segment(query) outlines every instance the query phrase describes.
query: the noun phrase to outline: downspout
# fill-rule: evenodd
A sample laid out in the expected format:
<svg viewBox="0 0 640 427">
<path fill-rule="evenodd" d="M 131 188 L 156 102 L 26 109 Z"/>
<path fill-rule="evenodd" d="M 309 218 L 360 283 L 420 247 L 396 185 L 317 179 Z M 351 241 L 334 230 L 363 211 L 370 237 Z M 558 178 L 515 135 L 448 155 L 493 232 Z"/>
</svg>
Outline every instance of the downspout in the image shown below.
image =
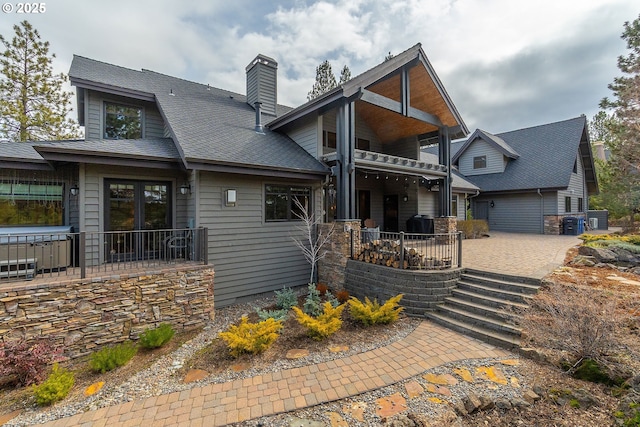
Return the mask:
<svg viewBox="0 0 640 427">
<path fill-rule="evenodd" d="M 537 189 L 537 194 L 541 197 L 540 201 L 541 211 L 541 228 L 542 234 L 545 234 L 544 229 L 544 198 L 540 190 L 540 188 Z"/>
</svg>

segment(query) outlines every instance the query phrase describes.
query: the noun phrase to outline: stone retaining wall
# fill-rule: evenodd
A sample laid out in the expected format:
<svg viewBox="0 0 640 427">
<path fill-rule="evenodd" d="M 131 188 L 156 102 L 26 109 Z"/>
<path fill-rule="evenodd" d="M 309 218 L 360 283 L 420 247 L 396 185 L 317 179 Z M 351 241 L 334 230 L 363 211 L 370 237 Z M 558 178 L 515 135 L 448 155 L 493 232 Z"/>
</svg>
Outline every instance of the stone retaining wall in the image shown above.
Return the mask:
<svg viewBox="0 0 640 427">
<path fill-rule="evenodd" d="M 320 229 L 325 235 L 331 232 L 331 238 L 328 242 L 325 248 L 327 251 L 324 257 L 318 261 L 318 283 L 323 283 L 335 290 L 343 289 L 345 281 L 345 270 L 347 261 L 351 256 L 352 232 L 355 237 L 354 242 L 354 252 L 359 251 L 360 245 L 360 220 L 343 220 L 335 222 L 319 224 Z"/>
<path fill-rule="evenodd" d="M 352 295 L 362 299 L 366 296 L 372 300 L 376 298 L 381 303 L 391 297 L 401 293 L 405 294 L 400 305 L 404 307 L 406 314 L 414 316 L 424 316 L 424 312 L 428 310 L 434 310 L 438 304 L 442 304 L 445 297 L 450 296 L 452 290 L 456 285 L 461 275 L 462 269 L 455 269 L 434 271 L 418 270 L 402 270 L 348 259 L 346 269 L 345 289 Z"/>
<path fill-rule="evenodd" d="M 177 331 L 203 326 L 214 317 L 213 293 L 214 272 L 211 266 L 181 266 L 177 268 L 100 278 L 78 279 L 43 284 L 25 283 L 3 284 L 0 288 L 0 340 L 25 338 L 51 337 L 56 344 L 63 344 L 65 357 L 74 358 L 88 354 L 105 345 L 137 338 L 141 332 L 162 322 L 171 323 Z"/>
</svg>

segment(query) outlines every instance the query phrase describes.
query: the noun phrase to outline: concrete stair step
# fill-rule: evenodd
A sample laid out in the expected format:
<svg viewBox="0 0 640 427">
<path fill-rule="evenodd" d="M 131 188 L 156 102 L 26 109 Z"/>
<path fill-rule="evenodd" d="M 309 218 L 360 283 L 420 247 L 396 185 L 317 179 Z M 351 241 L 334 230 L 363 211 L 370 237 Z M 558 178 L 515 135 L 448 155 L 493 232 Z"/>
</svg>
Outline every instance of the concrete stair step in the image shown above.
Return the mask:
<svg viewBox="0 0 640 427">
<path fill-rule="evenodd" d="M 437 311 L 440 315 L 451 318 L 470 325 L 479 326 L 485 329 L 496 331 L 500 333 L 509 334 L 520 336 L 521 330 L 515 326 L 507 322 L 507 319 L 488 316 L 471 312 L 464 309 L 460 309 L 447 304 L 437 305 Z"/>
<path fill-rule="evenodd" d="M 454 296 L 445 298 L 445 305 L 455 308 L 484 316 L 493 318 L 497 320 L 503 320 L 506 318 L 513 318 L 519 316 L 512 311 L 509 310 L 516 304 L 518 308 L 527 306 L 524 304 L 504 302 L 502 304 L 492 305 L 487 305 L 483 301 L 476 299 L 467 299 Z"/>
<path fill-rule="evenodd" d="M 460 279 L 468 283 L 478 284 L 496 289 L 532 295 L 536 293 L 541 285 L 538 284 L 522 283 L 506 280 L 503 278 L 494 278 L 477 274 L 464 273 Z"/>
<path fill-rule="evenodd" d="M 520 303 L 526 303 L 527 294 L 520 292 L 513 291 L 496 288 L 483 284 L 473 283 L 462 279 L 457 283 L 458 289 L 467 290 L 474 293 L 483 295 L 498 299 Z"/>
<path fill-rule="evenodd" d="M 452 296 L 459 300 L 463 300 L 476 303 L 485 306 L 497 308 L 508 306 L 512 306 L 518 308 L 526 308 L 528 304 L 495 297 L 485 294 L 478 293 L 465 289 L 456 288 L 452 290 Z"/>
<path fill-rule="evenodd" d="M 470 269 L 465 269 L 463 274 L 467 274 L 472 276 L 484 278 L 489 280 L 493 280 L 502 281 L 510 283 L 533 285 L 534 286 L 539 287 L 541 283 L 541 279 L 520 276 L 516 276 L 500 273 Z"/>
<path fill-rule="evenodd" d="M 441 325 L 464 334 L 481 340 L 488 343 L 510 349 L 516 348 L 520 346 L 520 336 L 511 334 L 503 333 L 485 328 L 481 326 L 469 324 L 452 318 L 447 317 L 437 312 L 428 312 L 424 315 L 430 319 Z"/>
</svg>

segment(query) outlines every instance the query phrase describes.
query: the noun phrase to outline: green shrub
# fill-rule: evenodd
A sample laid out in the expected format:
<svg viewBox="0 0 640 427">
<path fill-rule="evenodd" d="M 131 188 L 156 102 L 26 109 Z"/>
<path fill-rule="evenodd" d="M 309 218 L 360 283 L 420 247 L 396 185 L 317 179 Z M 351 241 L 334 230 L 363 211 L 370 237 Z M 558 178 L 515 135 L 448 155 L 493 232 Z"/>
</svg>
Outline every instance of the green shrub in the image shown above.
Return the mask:
<svg viewBox="0 0 640 427">
<path fill-rule="evenodd" d="M 226 342 L 232 356 L 237 357 L 243 353 L 257 354 L 266 350 L 275 342 L 279 335 L 279 331 L 283 328 L 282 322 L 269 318 L 257 323 L 249 323 L 247 317 L 243 316 L 239 325 L 232 325 L 228 331 L 219 333 L 220 338 Z"/>
<path fill-rule="evenodd" d="M 92 354 L 90 357 L 89 365 L 92 371 L 103 373 L 124 365 L 130 361 L 137 352 L 137 348 L 133 342 L 129 341 L 113 346 L 104 348 Z"/>
<path fill-rule="evenodd" d="M 308 294 L 303 305 L 303 311 L 310 316 L 317 317 L 322 311 L 320 294 L 318 291 L 314 283 L 308 283 Z"/>
<path fill-rule="evenodd" d="M 307 328 L 308 335 L 315 340 L 321 340 L 331 335 L 340 329 L 342 322 L 341 316 L 345 306 L 344 304 L 334 308 L 330 302 L 325 302 L 323 306 L 323 311 L 319 316 L 313 317 L 305 313 L 297 307 L 292 308 L 296 314 L 298 322 L 303 326 Z"/>
<path fill-rule="evenodd" d="M 36 403 L 41 406 L 49 405 L 65 398 L 75 383 L 74 373 L 59 367 L 57 363 L 54 363 L 52 372 L 44 382 L 39 385 L 33 386 L 34 395 L 36 399 Z"/>
<path fill-rule="evenodd" d="M 280 309 L 284 309 L 288 310 L 292 307 L 297 305 L 297 297 L 294 291 L 290 288 L 283 288 L 282 291 L 275 291 L 276 299 L 276 306 Z"/>
<path fill-rule="evenodd" d="M 338 307 L 341 303 L 336 297 L 335 295 L 329 292 L 329 293 L 326 294 L 326 301 L 330 303 L 334 308 Z"/>
<path fill-rule="evenodd" d="M 364 304 L 355 297 L 351 297 L 349 304 L 351 316 L 366 326 L 376 324 L 388 324 L 396 321 L 403 308 L 398 306 L 399 302 L 402 298 L 404 294 L 398 294 L 397 296 L 390 298 L 382 305 L 379 304 L 375 298 L 372 303 L 366 296 Z"/>
<path fill-rule="evenodd" d="M 271 318 L 277 321 L 284 321 L 287 319 L 289 310 L 287 309 L 267 310 L 257 309 L 256 312 L 258 316 L 261 320 L 266 320 Z"/>
<path fill-rule="evenodd" d="M 139 344 L 144 348 L 148 349 L 152 349 L 157 348 L 162 346 L 170 340 L 173 336 L 175 332 L 171 325 L 167 323 L 164 323 L 153 329 L 148 329 L 140 335 L 139 340 Z"/>
</svg>

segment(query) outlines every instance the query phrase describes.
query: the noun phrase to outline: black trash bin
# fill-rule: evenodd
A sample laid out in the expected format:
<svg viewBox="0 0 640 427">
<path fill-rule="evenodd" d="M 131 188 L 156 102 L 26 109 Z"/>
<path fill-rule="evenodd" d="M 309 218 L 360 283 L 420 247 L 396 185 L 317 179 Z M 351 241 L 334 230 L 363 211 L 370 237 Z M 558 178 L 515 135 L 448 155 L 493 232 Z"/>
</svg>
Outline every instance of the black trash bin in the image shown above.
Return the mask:
<svg viewBox="0 0 640 427">
<path fill-rule="evenodd" d="M 578 235 L 579 233 L 579 218 L 575 217 L 565 217 L 563 221 L 563 234 L 568 235 Z"/>
</svg>

